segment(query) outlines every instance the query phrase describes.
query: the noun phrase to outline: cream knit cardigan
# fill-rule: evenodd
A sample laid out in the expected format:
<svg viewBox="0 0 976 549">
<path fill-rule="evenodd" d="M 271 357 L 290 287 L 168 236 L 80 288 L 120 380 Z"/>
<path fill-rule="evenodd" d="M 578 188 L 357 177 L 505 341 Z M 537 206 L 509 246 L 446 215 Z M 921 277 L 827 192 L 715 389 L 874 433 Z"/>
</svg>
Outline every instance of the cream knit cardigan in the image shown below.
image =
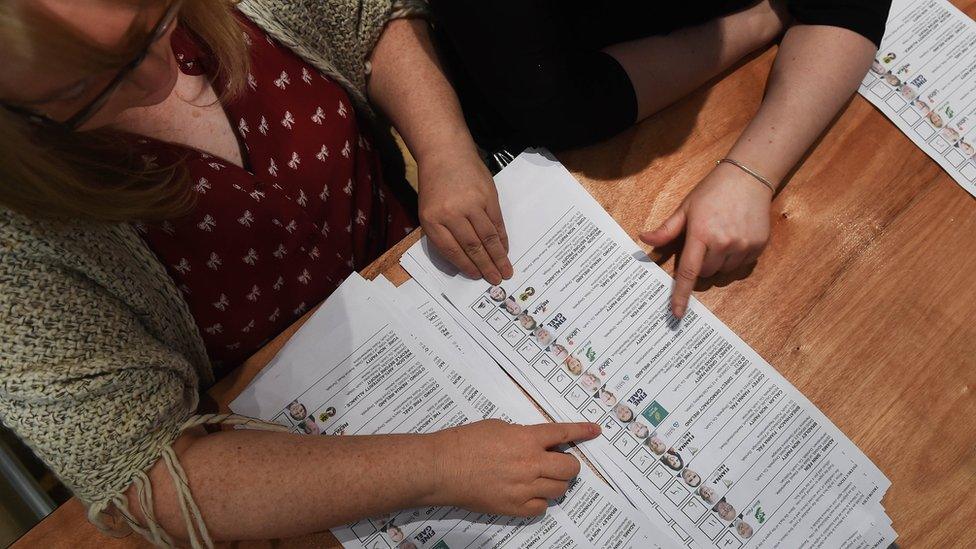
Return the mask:
<svg viewBox="0 0 976 549">
<path fill-rule="evenodd" d="M 184 429 L 206 423 L 239 423 L 246 418 L 195 415 L 200 389 L 213 383 L 213 374 L 199 332 L 180 293 L 163 266 L 129 224 L 59 223 L 30 219 L 0 207 L 0 421 L 17 433 L 88 507 L 89 520 L 107 532 L 106 513 L 117 509 L 129 526 L 161 546 L 174 544 L 153 519 L 151 486 L 145 471 L 162 458 L 179 489 L 179 500 L 193 547 L 213 545 L 171 445 Z M 237 7 L 266 31 L 345 88 L 363 115 L 374 118 L 365 96 L 368 56 L 387 22 L 393 18 L 425 15 L 426 5 L 420 0 L 244 0 Z M 124 493 L 130 485 L 136 486 L 146 524 L 134 524 Z"/>
</svg>

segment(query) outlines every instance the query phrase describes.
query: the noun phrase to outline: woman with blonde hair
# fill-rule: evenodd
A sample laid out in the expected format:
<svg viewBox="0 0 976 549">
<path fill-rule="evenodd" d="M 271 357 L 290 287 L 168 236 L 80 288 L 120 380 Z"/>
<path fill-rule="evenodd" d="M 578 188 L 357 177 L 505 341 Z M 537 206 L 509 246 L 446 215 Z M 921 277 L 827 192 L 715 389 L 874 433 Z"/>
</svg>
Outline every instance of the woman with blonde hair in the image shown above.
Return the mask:
<svg viewBox="0 0 976 549">
<path fill-rule="evenodd" d="M 198 393 L 326 297 L 354 269 L 361 268 L 410 231 L 419 221 L 387 120 L 393 123 L 416 158 L 419 169 L 419 220 L 437 246 L 464 271 L 497 284 L 512 273 L 494 187 L 464 124 L 454 95 L 431 52 L 422 3 L 403 0 L 247 0 L 234 5 L 226 0 L 0 0 L 0 105 L 0 419 L 32 447 L 88 507 L 90 520 L 105 530 L 134 529 L 159 544 L 211 545 L 213 539 L 275 538 L 311 532 L 395 510 L 430 505 L 455 505 L 486 513 L 529 515 L 545 512 L 547 498 L 559 497 L 580 466 L 574 458 L 547 450 L 572 438 L 591 438 L 599 430 L 591 424 L 523 427 L 488 421 L 427 435 L 308 437 L 266 430 L 205 430 L 205 424 L 252 423 L 244 417 L 197 414 Z M 290 472 L 312 466 L 321 482 L 307 483 Z M 59 417 L 57 428 L 42 418 Z M 492 459 L 471 461 L 475 453 Z"/>
</svg>

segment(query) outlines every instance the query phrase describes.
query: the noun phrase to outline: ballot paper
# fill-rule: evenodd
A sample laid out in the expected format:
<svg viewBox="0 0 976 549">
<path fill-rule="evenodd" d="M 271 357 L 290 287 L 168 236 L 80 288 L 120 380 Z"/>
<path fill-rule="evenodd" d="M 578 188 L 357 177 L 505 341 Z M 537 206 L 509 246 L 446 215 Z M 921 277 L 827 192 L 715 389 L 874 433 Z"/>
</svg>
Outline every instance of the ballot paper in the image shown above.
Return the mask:
<svg viewBox="0 0 976 549">
<path fill-rule="evenodd" d="M 233 411 L 290 426 L 297 432 L 322 436 L 393 433 L 425 433 L 490 417 L 533 424 L 545 420 L 495 365 L 493 373 L 464 363 L 457 353 L 424 322 L 398 311 L 383 290 L 354 274 L 312 316 L 282 350 L 230 406 Z M 456 508 L 411 509 L 381 517 L 374 517 L 332 530 L 345 547 L 380 548 L 474 548 L 585 547 L 614 548 L 677 547 L 651 521 L 587 469 L 582 469 L 565 496 L 554 502 L 543 518 L 518 518 L 474 513 Z"/>
<path fill-rule="evenodd" d="M 404 321 L 410 320 L 418 344 L 424 347 L 432 361 L 444 370 L 455 385 L 471 398 L 479 398 L 479 394 L 485 396 L 482 419 L 495 418 L 522 424 L 543 423 L 546 419 L 497 366 L 496 362 L 479 346 L 470 344 L 464 333 L 418 285 L 409 282 L 396 290 L 380 276 L 373 289 L 363 288 L 362 293 L 379 292 L 396 308 Z M 557 502 L 583 532 L 586 540 L 596 547 L 678 547 L 648 517 L 643 515 L 622 496 L 608 489 L 605 482 L 584 467 L 564 497 Z M 453 365 L 465 365 L 463 373 L 455 370 Z M 474 356 L 466 358 L 464 352 Z M 354 274 L 352 278 L 363 280 Z"/>
<path fill-rule="evenodd" d="M 407 281 L 396 290 L 384 277 L 378 277 L 376 284 L 386 292 L 390 300 L 394 302 L 403 310 L 408 311 L 413 310 L 419 313 L 419 317 L 427 321 L 432 335 L 431 341 L 438 339 L 445 341 L 459 353 L 474 353 L 475 364 L 491 364 L 493 359 L 465 333 L 463 329 L 438 300 L 426 293 L 415 280 Z M 896 537 L 890 526 L 890 522 L 879 504 L 875 504 L 872 515 L 876 519 L 865 526 L 877 528 L 875 539 L 891 540 Z M 652 517 L 667 530 L 668 524 L 660 513 L 652 513 Z M 505 383 L 504 378 L 495 375 L 491 378 L 512 389 L 511 383 Z M 622 476 L 618 469 L 616 474 L 604 473 L 610 481 Z M 654 504 L 645 498 L 643 508 L 655 508 Z M 492 370 L 484 368 L 477 368 L 471 373 L 475 374 Z M 672 528 L 672 532 L 680 539 L 681 530 Z M 872 544 L 864 544 L 863 547 L 872 547 Z M 887 535 L 880 535 L 883 528 Z M 689 543 L 691 537 L 684 537 Z M 672 520 L 671 525 L 677 526 Z"/>
<path fill-rule="evenodd" d="M 880 502 L 890 483 L 877 467 L 804 396 L 694 298 L 683 320 L 675 320 L 668 307 L 672 279 L 645 254 L 557 161 L 544 153 L 524 153 L 495 177 L 508 232 L 515 275 L 496 288 L 460 275 L 422 239 L 403 256 L 402 263 L 417 283 L 445 306 L 443 310 L 556 420 L 599 422 L 602 436 L 580 447 L 638 508 L 670 528 L 670 535 L 691 547 L 886 547 L 896 538 Z"/>
<path fill-rule="evenodd" d="M 507 395 L 510 407 L 518 407 L 525 411 L 519 416 L 519 423 L 527 423 L 544 419 L 537 415 L 538 410 L 524 399 L 517 396 L 522 393 L 504 373 L 498 371 L 495 359 L 490 355 L 470 336 L 463 329 L 438 300 L 430 296 L 413 280 L 408 281 L 396 289 L 383 277 L 378 277 L 376 284 L 399 309 L 406 311 L 408 315 L 426 322 L 432 340 L 441 340 L 458 354 L 459 360 L 475 365 L 468 374 L 472 377 L 487 372 L 489 383 L 498 383 L 498 394 Z M 615 486 L 616 479 L 606 470 L 601 468 L 603 462 L 591 464 L 596 466 L 607 481 Z M 412 325 L 421 330 L 424 322 Z M 495 368 L 487 368 L 483 365 L 495 365 Z M 501 415 L 501 419 L 509 419 Z"/>
<path fill-rule="evenodd" d="M 874 63 L 860 86 L 860 93 L 884 113 L 917 145 L 944 168 L 966 190 L 976 197 L 976 74 L 976 23 L 946 0 L 893 0 L 885 33 Z"/>
<path fill-rule="evenodd" d="M 863 521 L 862 528 L 871 532 L 867 534 L 853 534 L 848 542 L 836 545 L 840 547 L 886 547 L 897 536 L 890 526 L 890 522 L 878 501 L 870 505 L 869 518 Z M 635 503 L 660 525 L 662 520 L 665 526 L 670 525 L 673 535 L 690 547 L 703 547 L 707 546 L 696 542 L 669 513 L 661 508 L 638 487 L 632 484 L 629 489 L 643 496 Z M 629 481 L 628 474 L 610 463 L 611 470 L 603 469 L 605 474 L 612 481 Z M 715 541 L 715 547 L 738 547 L 739 541 L 732 537 L 727 536 Z M 599 466 L 604 464 L 605 459 L 600 457 L 601 452 L 593 452 L 590 446 L 583 446 L 584 450 L 590 449 L 588 456 Z M 757 542 L 748 547 L 781 546 L 775 543 Z M 418 267 L 414 265 L 407 270 L 418 273 Z M 748 535 L 750 531 L 748 526 L 742 526 L 744 533 Z M 556 418 L 573 422 L 574 418 L 560 418 Z M 405 257 L 404 264 L 410 264 L 409 258 Z M 833 545 L 827 544 L 820 546 L 830 547 Z M 642 460 L 644 456 L 634 456 Z"/>
</svg>

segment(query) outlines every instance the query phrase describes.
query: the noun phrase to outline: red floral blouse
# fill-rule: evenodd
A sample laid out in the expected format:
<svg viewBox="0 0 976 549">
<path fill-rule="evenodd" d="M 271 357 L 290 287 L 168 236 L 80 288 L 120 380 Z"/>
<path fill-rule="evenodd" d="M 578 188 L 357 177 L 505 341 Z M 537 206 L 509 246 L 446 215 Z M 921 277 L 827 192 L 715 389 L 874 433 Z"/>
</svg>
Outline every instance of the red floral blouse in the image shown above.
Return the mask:
<svg viewBox="0 0 976 549">
<path fill-rule="evenodd" d="M 189 147 L 135 136 L 133 140 L 147 167 L 184 161 L 198 202 L 193 212 L 183 218 L 135 225 L 183 293 L 219 376 L 246 358 L 332 292 L 353 270 L 362 268 L 412 230 L 418 223 L 408 198 L 402 201 L 404 182 L 394 191 L 382 178 L 379 157 L 356 118 L 346 91 L 246 20 L 252 63 L 245 94 L 223 105 L 244 153 L 244 168 Z M 187 31 L 178 28 L 173 35 L 173 49 L 183 73 L 215 75 L 214 60 Z"/>
</svg>

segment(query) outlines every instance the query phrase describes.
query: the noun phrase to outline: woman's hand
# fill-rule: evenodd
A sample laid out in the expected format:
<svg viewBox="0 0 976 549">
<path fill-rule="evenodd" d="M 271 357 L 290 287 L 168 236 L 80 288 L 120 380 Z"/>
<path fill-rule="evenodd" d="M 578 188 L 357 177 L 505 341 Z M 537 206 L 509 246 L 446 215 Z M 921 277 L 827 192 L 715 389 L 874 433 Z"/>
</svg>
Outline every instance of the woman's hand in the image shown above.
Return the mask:
<svg viewBox="0 0 976 549">
<path fill-rule="evenodd" d="M 688 194 L 674 213 L 656 230 L 639 234 L 642 241 L 655 247 L 661 247 L 675 240 L 682 232 L 686 233 L 684 247 L 675 271 L 675 283 L 671 299 L 671 310 L 678 319 L 684 316 L 692 291 L 699 277 L 709 277 L 718 272 L 728 272 L 755 261 L 763 251 L 769 236 L 769 217 L 772 192 L 763 184 L 737 167 L 724 163 L 718 165 Z"/>
<path fill-rule="evenodd" d="M 571 442 L 594 439 L 600 432 L 599 426 L 591 423 L 550 423 L 528 426 L 512 425 L 500 420 L 486 420 L 434 433 L 434 450 L 437 456 L 435 489 L 437 504 L 456 505 L 472 511 L 513 516 L 535 516 L 543 514 L 549 505 L 547 500 L 561 497 L 567 490 L 569 481 L 579 473 L 581 463 L 573 455 L 554 450 L 557 446 Z"/>
<path fill-rule="evenodd" d="M 495 286 L 513 275 L 513 269 L 508 257 L 508 240 L 493 179 L 482 161 L 475 155 L 448 151 L 418 162 L 419 178 L 419 215 L 424 231 L 442 254 L 463 273 L 472 278 L 483 278 Z"/>
<path fill-rule="evenodd" d="M 444 76 L 429 37 L 427 22 L 419 19 L 396 19 L 387 25 L 371 55 L 372 71 L 367 90 L 370 98 L 390 119 L 417 161 L 419 173 L 419 215 L 424 231 L 441 253 L 461 271 L 471 278 L 483 277 L 494 286 L 512 275 L 512 267 L 507 257 L 508 242 L 493 180 L 477 153 L 477 149 L 467 128 L 454 90 Z"/>
</svg>

